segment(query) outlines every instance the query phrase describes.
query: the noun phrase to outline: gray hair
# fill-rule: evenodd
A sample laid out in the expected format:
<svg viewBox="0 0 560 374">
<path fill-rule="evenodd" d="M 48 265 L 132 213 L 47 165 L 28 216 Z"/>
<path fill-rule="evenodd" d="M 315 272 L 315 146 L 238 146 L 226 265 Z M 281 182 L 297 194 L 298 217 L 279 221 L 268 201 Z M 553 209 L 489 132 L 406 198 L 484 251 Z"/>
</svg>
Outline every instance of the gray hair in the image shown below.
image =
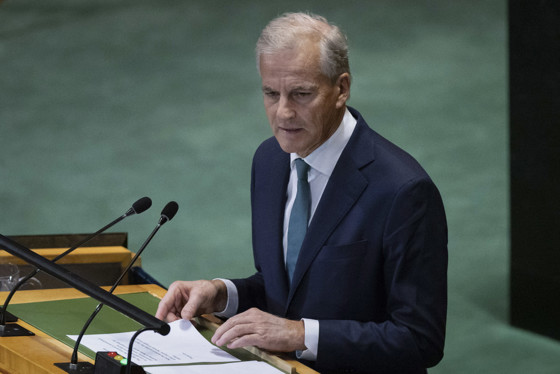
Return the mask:
<svg viewBox="0 0 560 374">
<path fill-rule="evenodd" d="M 281 51 L 295 48 L 303 42 L 310 39 L 315 40 L 319 43 L 320 53 L 320 62 L 321 72 L 325 75 L 334 83 L 341 74 L 346 73 L 350 74 L 348 55 L 348 46 L 346 37 L 337 26 L 331 24 L 323 17 L 309 13 L 286 13 L 281 16 L 272 20 L 263 30 L 257 42 L 256 47 L 257 68 L 260 73 L 260 57 L 264 54 L 273 54 Z"/>
</svg>

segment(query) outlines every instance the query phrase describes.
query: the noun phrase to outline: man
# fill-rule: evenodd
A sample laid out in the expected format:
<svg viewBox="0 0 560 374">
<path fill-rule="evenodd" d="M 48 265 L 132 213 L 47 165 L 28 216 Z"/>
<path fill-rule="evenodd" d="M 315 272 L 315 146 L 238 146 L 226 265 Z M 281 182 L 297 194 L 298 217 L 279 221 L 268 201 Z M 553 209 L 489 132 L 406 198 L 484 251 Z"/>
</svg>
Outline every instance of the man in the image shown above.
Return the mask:
<svg viewBox="0 0 560 374">
<path fill-rule="evenodd" d="M 272 21 L 263 31 L 257 44 L 257 60 L 262 82 L 265 108 L 274 136 L 261 144 L 253 159 L 251 194 L 254 261 L 258 272 L 246 279 L 185 282 L 174 282 L 160 304 L 156 316 L 169 321 L 217 312 L 229 318 L 216 332 L 212 339 L 215 344 L 232 348 L 253 345 L 270 351 L 295 352 L 298 359 L 322 372 L 392 373 L 423 373 L 442 359 L 444 344 L 447 296 L 447 227 L 441 198 L 431 179 L 412 157 L 373 131 L 357 111 L 345 105 L 351 92 L 346 40 L 339 29 L 317 15 L 287 14 Z M 295 220 L 304 221 L 303 228 L 296 226 Z"/>
</svg>

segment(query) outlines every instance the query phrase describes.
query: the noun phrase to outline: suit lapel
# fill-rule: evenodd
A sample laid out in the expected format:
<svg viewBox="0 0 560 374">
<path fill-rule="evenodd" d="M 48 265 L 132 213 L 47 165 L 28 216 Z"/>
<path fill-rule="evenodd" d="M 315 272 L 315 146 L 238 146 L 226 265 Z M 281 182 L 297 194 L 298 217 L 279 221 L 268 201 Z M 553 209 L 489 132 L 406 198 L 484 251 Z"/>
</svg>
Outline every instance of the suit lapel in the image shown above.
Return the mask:
<svg viewBox="0 0 560 374">
<path fill-rule="evenodd" d="M 301 281 L 324 244 L 340 222 L 348 213 L 365 189 L 368 183 L 360 171 L 362 167 L 374 160 L 373 143 L 371 137 L 367 135 L 369 129 L 358 113 L 358 124 L 347 145 L 340 157 L 326 187 L 306 234 L 294 273 L 293 284 L 290 290 L 286 306 L 286 311 Z"/>
</svg>

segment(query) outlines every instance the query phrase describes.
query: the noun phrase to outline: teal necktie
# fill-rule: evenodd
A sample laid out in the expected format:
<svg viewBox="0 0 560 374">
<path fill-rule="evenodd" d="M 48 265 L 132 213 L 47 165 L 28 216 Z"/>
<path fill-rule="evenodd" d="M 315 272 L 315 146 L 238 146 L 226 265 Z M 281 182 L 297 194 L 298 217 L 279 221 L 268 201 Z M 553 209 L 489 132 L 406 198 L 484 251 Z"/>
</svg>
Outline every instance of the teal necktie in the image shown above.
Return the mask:
<svg viewBox="0 0 560 374">
<path fill-rule="evenodd" d="M 287 246 L 286 268 L 290 284 L 291 284 L 294 271 L 302 244 L 306 233 L 310 215 L 311 205 L 311 196 L 309 184 L 307 179 L 309 167 L 302 158 L 295 159 L 298 179 L 296 197 L 292 209 L 289 221 L 288 231 Z"/>
</svg>

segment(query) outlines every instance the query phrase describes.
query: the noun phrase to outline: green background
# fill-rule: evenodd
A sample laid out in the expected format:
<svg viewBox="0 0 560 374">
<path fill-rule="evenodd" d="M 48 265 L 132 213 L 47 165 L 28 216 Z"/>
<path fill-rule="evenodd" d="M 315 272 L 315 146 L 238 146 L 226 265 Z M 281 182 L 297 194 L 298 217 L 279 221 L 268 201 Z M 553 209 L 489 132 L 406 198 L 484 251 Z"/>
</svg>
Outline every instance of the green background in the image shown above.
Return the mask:
<svg viewBox="0 0 560 374">
<path fill-rule="evenodd" d="M 508 265 L 507 12 L 506 1 L 478 0 L 275 1 L 13 0 L 0 3 L 0 233 L 8 235 L 92 232 L 123 213 L 138 197 L 151 196 L 154 208 L 124 221 L 113 230 L 129 232 L 129 249 L 136 251 L 156 224 L 162 207 L 172 199 L 181 207 L 175 219 L 163 227 L 143 255 L 143 268 L 165 285 L 177 279 L 245 276 L 253 272 L 250 237 L 249 185 L 251 156 L 260 142 L 271 134 L 265 117 L 253 52 L 258 33 L 271 18 L 286 11 L 309 10 L 323 15 L 348 33 L 353 81 L 350 104 L 359 110 L 373 128 L 417 157 L 441 190 L 449 220 L 449 320 L 445 359 L 430 373 L 560 373 L 560 343 L 508 326 Z"/>
</svg>

